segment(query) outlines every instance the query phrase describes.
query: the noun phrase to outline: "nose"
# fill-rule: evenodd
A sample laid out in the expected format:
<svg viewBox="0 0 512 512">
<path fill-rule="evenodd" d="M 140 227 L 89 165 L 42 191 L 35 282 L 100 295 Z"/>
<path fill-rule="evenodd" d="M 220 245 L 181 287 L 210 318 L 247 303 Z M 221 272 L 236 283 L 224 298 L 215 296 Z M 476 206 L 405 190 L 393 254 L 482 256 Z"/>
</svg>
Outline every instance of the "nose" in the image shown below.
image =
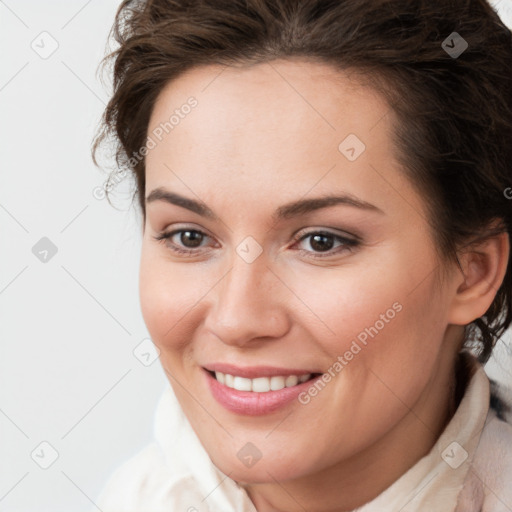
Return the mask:
<svg viewBox="0 0 512 512">
<path fill-rule="evenodd" d="M 267 265 L 266 259 L 262 253 L 253 263 L 248 263 L 235 253 L 231 268 L 210 293 L 211 303 L 205 321 L 205 328 L 227 344 L 238 346 L 259 343 L 284 336 L 289 328 L 289 321 L 285 304 L 290 302 L 290 297 L 286 295 L 286 288 L 274 273 Z"/>
</svg>

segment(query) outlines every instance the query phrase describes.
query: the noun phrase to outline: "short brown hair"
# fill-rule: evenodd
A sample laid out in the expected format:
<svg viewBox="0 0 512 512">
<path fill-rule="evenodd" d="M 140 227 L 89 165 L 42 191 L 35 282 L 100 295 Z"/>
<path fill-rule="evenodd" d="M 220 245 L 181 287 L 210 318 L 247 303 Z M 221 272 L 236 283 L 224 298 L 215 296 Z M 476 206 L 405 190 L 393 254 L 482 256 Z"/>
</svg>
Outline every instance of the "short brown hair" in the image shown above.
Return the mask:
<svg viewBox="0 0 512 512">
<path fill-rule="evenodd" d="M 457 251 L 471 242 L 504 232 L 510 233 L 512 222 L 512 201 L 505 192 L 512 184 L 512 34 L 485 0 L 270 0 L 124 0 L 119 7 L 111 33 L 119 47 L 104 58 L 102 65 L 113 62 L 113 94 L 105 110 L 92 147 L 94 163 L 98 147 L 111 136 L 115 139 L 115 162 L 120 169 L 127 169 L 135 176 L 139 204 L 145 221 L 145 159 L 132 163 L 131 156 L 145 145 L 149 120 L 156 99 L 166 84 L 190 68 L 207 64 L 250 65 L 282 58 L 301 57 L 310 58 L 342 70 L 354 70 L 383 94 L 396 114 L 394 133 L 398 157 L 411 181 L 422 194 L 429 209 L 429 221 L 439 254 L 458 263 Z M 512 321 L 512 270 L 509 256 L 506 276 L 486 314 L 466 326 L 466 345 L 475 349 L 481 362 L 487 361 L 495 344 Z M 448 48 L 453 47 L 454 31 L 469 45 L 461 55 L 449 54 Z M 496 229 L 489 229 L 493 221 L 498 221 Z"/>
</svg>

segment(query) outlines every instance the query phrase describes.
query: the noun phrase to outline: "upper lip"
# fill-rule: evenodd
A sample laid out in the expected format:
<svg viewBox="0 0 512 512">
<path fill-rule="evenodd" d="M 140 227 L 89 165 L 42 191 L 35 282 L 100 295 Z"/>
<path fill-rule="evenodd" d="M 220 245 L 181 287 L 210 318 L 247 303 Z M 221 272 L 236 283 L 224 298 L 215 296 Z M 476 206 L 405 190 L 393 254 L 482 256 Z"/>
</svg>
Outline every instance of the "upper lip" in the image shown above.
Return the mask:
<svg viewBox="0 0 512 512">
<path fill-rule="evenodd" d="M 205 370 L 227 374 L 248 378 L 280 376 L 284 376 L 295 375 L 299 376 L 307 374 L 320 373 L 308 370 L 289 368 L 283 368 L 267 366 L 251 366 L 241 367 L 225 363 L 213 363 L 204 366 Z"/>
</svg>

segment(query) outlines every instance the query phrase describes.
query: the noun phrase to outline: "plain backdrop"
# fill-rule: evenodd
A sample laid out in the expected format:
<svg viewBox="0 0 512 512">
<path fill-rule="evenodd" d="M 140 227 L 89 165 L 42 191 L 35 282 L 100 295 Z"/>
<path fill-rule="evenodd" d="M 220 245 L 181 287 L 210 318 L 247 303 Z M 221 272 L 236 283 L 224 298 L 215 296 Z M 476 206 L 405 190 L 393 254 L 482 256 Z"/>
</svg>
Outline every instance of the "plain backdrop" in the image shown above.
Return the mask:
<svg viewBox="0 0 512 512">
<path fill-rule="evenodd" d="M 130 207 L 130 180 L 123 180 L 116 190 L 116 210 L 98 192 L 106 178 L 90 161 L 90 144 L 110 91 L 96 77 L 96 69 L 105 52 L 108 34 L 119 2 L 115 0 L 22 1 L 0 0 L 0 43 L 2 50 L 0 73 L 0 138 L 1 142 L 0 221 L 1 253 L 0 282 L 0 512 L 83 512 L 94 509 L 94 501 L 114 469 L 152 440 L 153 412 L 167 381 L 157 358 L 154 362 L 149 337 L 140 312 L 138 278 L 141 225 L 135 208 Z M 496 356 L 486 368 L 489 374 L 512 386 L 511 346 L 510 335 L 498 345 Z M 512 25 L 512 0 L 497 2 L 504 18 Z"/>
</svg>

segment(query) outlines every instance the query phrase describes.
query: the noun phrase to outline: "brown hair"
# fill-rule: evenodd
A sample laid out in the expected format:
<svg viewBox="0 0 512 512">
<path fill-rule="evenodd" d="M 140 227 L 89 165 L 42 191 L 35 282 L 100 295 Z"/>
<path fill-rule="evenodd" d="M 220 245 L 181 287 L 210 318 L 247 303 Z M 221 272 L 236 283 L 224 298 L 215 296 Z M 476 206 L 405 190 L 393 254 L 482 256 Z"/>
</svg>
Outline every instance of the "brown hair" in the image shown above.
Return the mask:
<svg viewBox="0 0 512 512">
<path fill-rule="evenodd" d="M 113 94 L 105 110 L 92 148 L 95 165 L 98 147 L 112 135 L 115 142 L 115 160 L 119 169 L 128 169 L 136 179 L 136 192 L 145 222 L 145 158 L 134 161 L 133 157 L 146 143 L 149 119 L 156 99 L 166 84 L 190 68 L 206 64 L 249 65 L 281 58 L 303 57 L 326 63 L 340 70 L 353 70 L 384 95 L 395 114 L 394 136 L 399 159 L 411 181 L 426 199 L 430 223 L 439 255 L 458 264 L 457 251 L 471 242 L 512 230 L 512 201 L 505 192 L 512 183 L 512 34 L 485 0 L 270 0 L 124 0 L 118 9 L 111 34 L 119 46 L 102 60 L 102 67 L 113 61 Z M 487 361 L 495 344 L 512 321 L 512 267 L 509 259 L 506 276 L 486 314 L 466 326 L 466 346 L 475 349 L 481 362 Z M 460 56 L 449 54 L 449 48 L 454 48 L 453 32 L 457 32 L 469 46 Z"/>
</svg>

